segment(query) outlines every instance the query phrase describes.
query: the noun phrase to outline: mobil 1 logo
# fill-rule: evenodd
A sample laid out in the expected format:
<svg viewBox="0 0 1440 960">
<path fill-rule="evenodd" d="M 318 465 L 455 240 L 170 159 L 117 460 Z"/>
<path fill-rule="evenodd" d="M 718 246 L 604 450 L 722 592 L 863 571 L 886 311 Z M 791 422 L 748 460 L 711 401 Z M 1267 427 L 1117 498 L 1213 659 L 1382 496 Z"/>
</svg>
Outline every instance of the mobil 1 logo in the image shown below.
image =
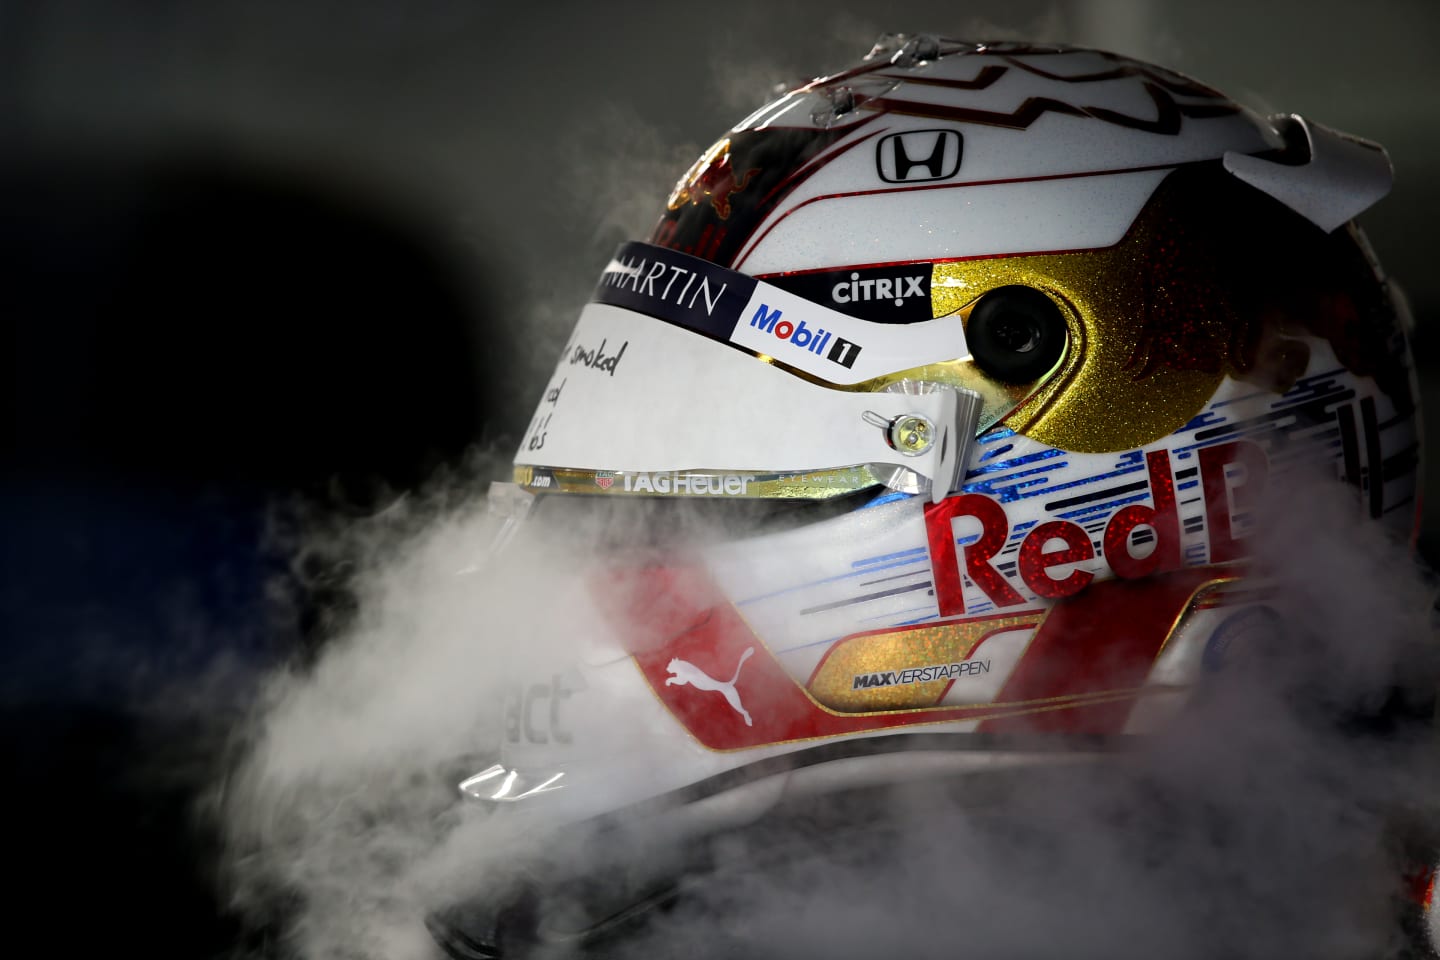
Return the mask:
<svg viewBox="0 0 1440 960">
<path fill-rule="evenodd" d="M 854 342 L 835 336 L 829 331 L 817 326 L 811 329 L 804 318 L 794 321 L 783 318 L 783 311 L 779 308 L 771 308 L 762 301 L 750 319 L 749 326 L 769 335 L 782 342 L 819 356 L 848 369 L 852 368 L 861 351 L 861 347 Z M 787 359 L 788 354 L 778 354 L 777 359 Z"/>
</svg>

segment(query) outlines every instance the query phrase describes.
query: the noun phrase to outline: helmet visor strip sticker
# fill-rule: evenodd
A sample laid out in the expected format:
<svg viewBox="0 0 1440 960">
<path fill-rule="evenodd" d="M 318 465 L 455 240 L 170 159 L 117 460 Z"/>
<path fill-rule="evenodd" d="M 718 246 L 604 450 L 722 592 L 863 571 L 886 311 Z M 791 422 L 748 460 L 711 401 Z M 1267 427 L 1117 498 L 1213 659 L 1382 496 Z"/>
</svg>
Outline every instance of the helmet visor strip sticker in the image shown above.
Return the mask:
<svg viewBox="0 0 1440 960">
<path fill-rule="evenodd" d="M 803 378 L 832 389 L 877 390 L 905 373 L 941 361 L 958 361 L 969 357 L 962 323 L 950 316 L 909 324 L 875 322 L 843 313 L 755 278 L 676 251 L 642 242 L 624 243 L 604 271 L 591 301 L 629 309 L 729 344 Z M 999 420 L 1033 390 L 1037 383 L 997 385 L 976 372 L 959 386 L 976 391 L 982 397 L 981 430 Z"/>
<path fill-rule="evenodd" d="M 645 243 L 624 243 L 604 271 L 591 301 L 623 307 L 719 340 L 820 387 L 869 393 L 885 391 L 926 392 L 930 381 L 977 393 L 981 402 L 977 433 L 996 423 L 1037 390 L 1059 366 L 1032 380 L 1001 382 L 982 373 L 971 358 L 965 340 L 964 319 L 980 292 L 929 320 L 898 325 L 845 313 L 752 277 L 677 251 Z M 940 266 L 924 263 L 914 267 L 935 272 Z"/>
<path fill-rule="evenodd" d="M 868 393 L 823 389 L 743 353 L 636 312 L 605 304 L 586 305 L 517 453 L 517 480 L 553 477 L 557 471 L 596 470 L 596 491 L 723 495 L 750 494 L 749 484 L 766 474 L 805 474 L 859 466 L 855 479 L 867 479 L 904 469 L 927 480 L 943 477 L 935 489 L 942 498 L 963 466 L 964 454 L 974 434 L 974 409 L 961 391 L 946 389 L 924 394 Z M 918 416 L 933 426 L 933 440 L 914 453 L 902 453 L 889 442 L 889 425 Z M 676 473 L 709 476 L 705 483 L 675 481 Z M 959 419 L 964 419 L 965 436 L 956 435 Z"/>
</svg>

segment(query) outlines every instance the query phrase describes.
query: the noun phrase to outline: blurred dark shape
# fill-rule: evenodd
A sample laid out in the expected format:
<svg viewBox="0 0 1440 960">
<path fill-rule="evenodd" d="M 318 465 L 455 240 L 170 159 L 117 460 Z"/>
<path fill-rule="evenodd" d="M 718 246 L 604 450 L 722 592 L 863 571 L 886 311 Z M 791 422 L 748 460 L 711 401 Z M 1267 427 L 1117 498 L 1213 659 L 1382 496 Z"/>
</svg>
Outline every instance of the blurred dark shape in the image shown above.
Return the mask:
<svg viewBox="0 0 1440 960">
<path fill-rule="evenodd" d="M 20 416 L 6 424 L 4 455 L 11 469 L 130 477 L 167 486 L 213 483 L 249 489 L 312 487 L 333 477 L 378 477 L 398 486 L 411 485 L 477 437 L 481 398 L 465 293 L 435 241 L 339 190 L 278 171 L 244 170 L 194 159 L 97 169 L 79 162 L 10 163 L 0 171 L 0 199 L 7 213 L 0 241 L 4 322 L 13 344 L 12 402 Z"/>
<path fill-rule="evenodd" d="M 11 913 L 70 951 L 117 947 L 153 957 L 204 957 L 228 950 L 239 929 L 222 915 L 212 875 L 215 844 L 194 811 L 201 789 L 220 780 L 229 729 L 254 695 L 260 672 L 312 645 L 344 584 L 295 569 L 271 525 L 278 505 L 304 503 L 320 510 L 374 511 L 445 467 L 462 472 L 467 448 L 478 441 L 488 397 L 475 270 L 422 215 L 302 170 L 247 167 L 201 154 L 117 161 L 98 149 L 67 149 L 0 160 L 0 312 L 8 354 L 8 411 L 0 436 L 4 641 L 0 673 L 0 754 L 19 894 Z"/>
</svg>

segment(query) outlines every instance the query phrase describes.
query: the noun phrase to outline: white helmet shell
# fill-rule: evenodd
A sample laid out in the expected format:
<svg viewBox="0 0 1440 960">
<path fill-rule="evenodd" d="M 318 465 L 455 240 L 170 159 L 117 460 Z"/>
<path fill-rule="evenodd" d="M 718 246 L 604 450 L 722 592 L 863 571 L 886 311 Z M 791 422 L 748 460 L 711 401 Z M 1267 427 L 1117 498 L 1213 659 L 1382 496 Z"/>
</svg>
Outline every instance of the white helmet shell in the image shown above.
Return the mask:
<svg viewBox="0 0 1440 960">
<path fill-rule="evenodd" d="M 867 502 L 827 521 L 717 546 L 668 568 L 618 576 L 596 594 L 594 621 L 610 624 L 611 656 L 592 659 L 583 688 L 564 703 L 584 718 L 570 743 L 611 772 L 603 806 L 661 792 L 776 755 L 895 733 L 1121 735 L 1151 728 L 1180 705 L 1194 680 L 1271 624 L 1244 589 L 1262 490 L 1299 468 L 1301 448 L 1360 492 L 1361 510 L 1376 518 L 1404 518 L 1412 509 L 1418 453 L 1407 351 L 1388 289 L 1350 219 L 1389 189 L 1389 166 L 1379 148 L 1289 116 L 1265 121 L 1195 80 L 1102 51 L 919 39 L 879 50 L 862 64 L 792 91 L 734 126 L 680 178 L 648 242 L 622 245 L 581 317 L 516 456 L 516 482 L 538 497 Z M 535 783 L 566 749 L 517 725 L 509 757 Z"/>
</svg>

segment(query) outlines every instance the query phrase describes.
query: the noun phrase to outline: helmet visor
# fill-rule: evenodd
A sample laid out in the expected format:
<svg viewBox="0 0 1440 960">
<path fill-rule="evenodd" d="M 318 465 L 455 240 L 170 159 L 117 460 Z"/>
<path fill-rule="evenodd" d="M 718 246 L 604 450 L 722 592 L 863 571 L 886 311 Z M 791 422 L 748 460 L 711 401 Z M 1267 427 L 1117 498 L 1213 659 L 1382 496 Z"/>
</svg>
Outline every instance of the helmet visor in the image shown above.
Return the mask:
<svg viewBox="0 0 1440 960">
<path fill-rule="evenodd" d="M 947 493 L 970 440 L 1018 405 L 1041 380 L 1000 384 L 970 364 L 962 318 L 947 317 L 909 324 L 884 324 L 844 314 L 754 278 L 685 254 L 643 243 L 628 243 L 617 251 L 575 327 L 516 456 L 516 482 L 534 491 L 657 495 L 825 499 L 879 484 L 913 492 Z M 943 383 L 930 374 L 939 364 L 947 368 Z"/>
</svg>

